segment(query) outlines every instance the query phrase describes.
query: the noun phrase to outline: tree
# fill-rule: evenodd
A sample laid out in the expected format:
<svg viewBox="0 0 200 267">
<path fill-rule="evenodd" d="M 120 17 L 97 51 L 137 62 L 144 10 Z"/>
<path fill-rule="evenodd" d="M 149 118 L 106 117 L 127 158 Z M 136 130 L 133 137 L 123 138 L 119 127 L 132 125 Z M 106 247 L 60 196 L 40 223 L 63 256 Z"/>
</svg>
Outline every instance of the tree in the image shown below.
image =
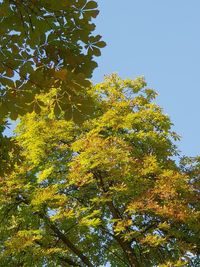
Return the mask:
<svg viewBox="0 0 200 267">
<path fill-rule="evenodd" d="M 98 15 L 97 5 L 96 1 L 80 0 L 64 0 L 60 1 L 48 0 L 2 0 L 0 3 L 0 95 L 0 106 L 1 118 L 8 117 L 15 120 L 19 114 L 21 115 L 32 111 L 39 112 L 42 103 L 38 101 L 37 94 L 41 92 L 47 92 L 54 88 L 59 88 L 54 99 L 54 112 L 59 114 L 60 110 L 64 110 L 66 118 L 71 118 L 73 115 L 78 121 L 80 118 L 79 114 L 89 114 L 93 105 L 85 90 L 90 84 L 89 79 L 97 64 L 92 57 L 101 55 L 100 49 L 106 45 L 102 40 L 100 35 L 95 36 L 92 34 L 95 28 L 95 24 L 91 21 Z"/>
<path fill-rule="evenodd" d="M 171 129 L 172 122 L 153 101 L 157 93 L 147 88 L 143 78 L 122 80 L 116 74 L 106 78 L 104 82 L 90 88 L 88 93 L 95 104 L 95 112 L 81 124 L 64 118 L 64 114 L 55 114 L 53 105 L 49 105 L 56 94 L 55 90 L 40 95 L 39 101 L 43 102 L 40 114 L 34 112 L 23 116 L 17 130 L 17 136 L 13 138 L 19 148 L 19 158 L 13 169 L 1 178 L 0 213 L 1 222 L 0 231 L 0 259 L 3 266 L 101 266 L 109 262 L 112 266 L 191 266 L 199 254 L 200 249 L 199 230 L 199 174 L 200 162 L 199 158 L 183 158 L 179 165 L 173 157 L 179 155 L 173 142 L 179 138 Z"/>
</svg>

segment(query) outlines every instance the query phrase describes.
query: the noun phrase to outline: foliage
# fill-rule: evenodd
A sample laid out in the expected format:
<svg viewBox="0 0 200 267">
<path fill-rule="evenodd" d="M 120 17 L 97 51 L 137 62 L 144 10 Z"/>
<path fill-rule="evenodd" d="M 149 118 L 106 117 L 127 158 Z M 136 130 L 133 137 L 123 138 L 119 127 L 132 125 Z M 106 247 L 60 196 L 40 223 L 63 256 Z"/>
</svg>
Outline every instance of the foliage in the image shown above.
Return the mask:
<svg viewBox="0 0 200 267">
<path fill-rule="evenodd" d="M 171 121 L 154 102 L 156 94 L 153 90 L 146 88 L 146 83 L 142 77 L 132 80 L 122 80 L 116 75 L 111 75 L 102 83 L 92 87 L 88 93 L 95 105 L 93 116 L 89 117 L 80 125 L 71 120 L 65 120 L 62 113 L 55 115 L 52 107 L 48 104 L 55 92 L 40 95 L 40 100 L 43 104 L 40 114 L 34 112 L 23 116 L 17 130 L 17 135 L 14 139 L 19 147 L 20 160 L 10 172 L 1 177 L 0 198 L 0 216 L 1 220 L 0 233 L 0 259 L 2 266 L 101 266 L 108 262 L 113 266 L 190 266 L 190 255 L 199 255 L 200 245 L 199 234 L 199 176 L 200 160 L 185 158 L 178 165 L 173 157 L 179 155 L 173 142 L 179 138 L 171 129 Z"/>
<path fill-rule="evenodd" d="M 86 0 L 64 0 L 60 1 L 48 0 L 0 0 L 0 109 L 1 117 L 9 116 L 12 119 L 16 119 L 19 113 L 21 115 L 34 110 L 38 114 L 41 104 L 35 96 L 41 92 L 47 92 L 53 88 L 60 88 L 57 95 L 54 99 L 55 112 L 59 113 L 61 109 L 65 111 L 67 117 L 72 117 L 74 109 L 80 113 L 89 113 L 91 108 L 88 109 L 86 103 L 90 106 L 92 106 L 91 100 L 87 96 L 84 89 L 91 84 L 87 79 L 91 77 L 92 72 L 97 65 L 92 57 L 101 55 L 100 49 L 106 45 L 102 40 L 100 35 L 92 35 L 96 25 L 92 21 L 98 14 L 97 5 L 96 1 Z"/>
<path fill-rule="evenodd" d="M 10 137 L 5 136 L 4 134 L 5 128 L 10 126 L 9 125 L 7 121 L 4 121 L 0 126 L 0 176 L 4 175 L 4 173 L 8 173 L 13 168 L 15 164 L 19 159 L 19 157 L 15 157 L 16 153 L 17 155 L 18 147 L 15 141 Z"/>
</svg>

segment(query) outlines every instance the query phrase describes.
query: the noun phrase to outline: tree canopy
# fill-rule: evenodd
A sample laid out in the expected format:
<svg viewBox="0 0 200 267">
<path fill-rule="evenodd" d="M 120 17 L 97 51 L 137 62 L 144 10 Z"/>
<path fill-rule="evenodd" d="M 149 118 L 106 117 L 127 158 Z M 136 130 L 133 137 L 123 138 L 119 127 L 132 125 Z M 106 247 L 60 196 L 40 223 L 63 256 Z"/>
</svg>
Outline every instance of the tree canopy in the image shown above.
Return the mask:
<svg viewBox="0 0 200 267">
<path fill-rule="evenodd" d="M 55 88 L 51 91 L 40 95 L 39 100 L 42 104 L 40 113 L 32 112 L 21 117 L 13 142 L 18 149 L 18 157 L 11 153 L 7 161 L 15 165 L 1 177 L 0 184 L 0 259 L 2 266 L 105 266 L 108 262 L 112 266 L 148 266 L 196 266 L 200 249 L 199 202 L 199 174 L 200 162 L 199 158 L 183 158 L 177 163 L 178 152 L 174 142 L 180 138 L 172 130 L 172 124 L 169 118 L 154 101 L 156 94 L 152 89 L 147 88 L 144 79 L 140 77 L 134 80 L 122 80 L 114 73 L 103 82 L 89 88 L 88 93 L 94 104 L 94 112 L 84 120 L 82 124 L 64 118 L 64 112 L 55 115 L 54 107 L 49 105 L 56 93 Z"/>
<path fill-rule="evenodd" d="M 200 234 L 199 191 L 200 157 L 180 157 L 175 142 L 180 138 L 172 129 L 172 124 L 169 118 L 155 102 L 156 92 L 148 88 L 143 77 L 123 80 L 115 74 L 109 76 L 100 84 L 92 85 L 90 79 L 96 66 L 95 57 L 100 56 L 105 43 L 99 35 L 94 35 L 95 25 L 92 20 L 98 15 L 97 1 L 87 0 L 0 0 L 0 188 L 0 266 L 21 267 L 107 266 L 156 267 L 200 266 Z M 4 135 L 8 119 L 16 120 L 18 117 L 19 123 L 12 138 Z"/>
<path fill-rule="evenodd" d="M 92 20 L 98 15 L 97 5 L 96 1 L 80 0 L 64 0 L 60 1 L 48 0 L 28 0 L 24 1 L 20 0 L 0 0 L 0 107 L 1 117 L 9 116 L 12 119 L 16 119 L 19 114 L 21 115 L 31 111 L 39 112 L 42 104 L 37 98 L 37 94 L 41 92 L 47 92 L 53 88 L 58 88 L 54 101 L 55 113 L 59 113 L 61 109 L 65 111 L 67 118 L 71 118 L 75 114 L 76 119 L 79 118 L 78 113 L 89 113 L 93 105 L 87 95 L 85 89 L 90 83 L 88 79 L 97 65 L 93 58 L 101 54 L 100 49 L 106 45 L 102 40 L 100 35 L 94 35 L 95 25 Z"/>
</svg>

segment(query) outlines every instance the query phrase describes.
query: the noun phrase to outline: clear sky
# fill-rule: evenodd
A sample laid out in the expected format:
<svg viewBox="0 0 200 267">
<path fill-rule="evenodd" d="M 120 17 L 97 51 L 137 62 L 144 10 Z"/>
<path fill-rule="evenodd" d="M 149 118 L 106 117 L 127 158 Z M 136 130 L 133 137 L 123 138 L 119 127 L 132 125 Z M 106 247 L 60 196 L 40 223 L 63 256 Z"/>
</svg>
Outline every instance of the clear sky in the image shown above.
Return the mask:
<svg viewBox="0 0 200 267">
<path fill-rule="evenodd" d="M 100 12 L 100 14 L 96 22 L 97 26 L 97 33 L 101 34 L 107 43 L 107 47 L 103 49 L 102 55 L 98 60 L 99 66 L 96 70 L 93 77 L 93 82 L 98 82 L 102 81 L 104 75 L 116 72 L 123 78 L 133 78 L 139 75 L 144 75 L 149 87 L 153 88 L 158 92 L 159 96 L 157 102 L 163 107 L 165 112 L 169 115 L 174 125 L 174 130 L 183 137 L 179 147 L 183 153 L 192 156 L 200 154 L 200 78 L 200 0 L 98 0 Z"/>
</svg>

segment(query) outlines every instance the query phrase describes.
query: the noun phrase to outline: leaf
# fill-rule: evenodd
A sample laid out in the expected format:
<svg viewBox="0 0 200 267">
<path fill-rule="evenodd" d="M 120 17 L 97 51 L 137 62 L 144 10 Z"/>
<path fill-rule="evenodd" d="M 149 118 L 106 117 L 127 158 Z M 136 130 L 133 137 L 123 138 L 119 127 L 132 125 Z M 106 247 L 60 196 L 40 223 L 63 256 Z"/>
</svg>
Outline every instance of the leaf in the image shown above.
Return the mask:
<svg viewBox="0 0 200 267">
<path fill-rule="evenodd" d="M 14 75 L 14 72 L 11 68 L 7 68 L 6 71 L 6 76 L 11 77 L 15 76 Z"/>
<path fill-rule="evenodd" d="M 98 41 L 100 42 L 96 42 L 95 45 L 96 46 L 100 48 L 104 48 L 106 45 L 107 44 L 103 41 Z"/>
<path fill-rule="evenodd" d="M 68 71 L 65 69 L 61 69 L 63 70 L 56 71 L 54 75 L 54 77 L 59 79 L 63 81 L 65 81 L 67 78 Z"/>
<path fill-rule="evenodd" d="M 87 2 L 87 3 L 84 8 L 85 9 L 94 9 L 98 7 L 97 3 L 94 1 L 91 1 Z"/>
<path fill-rule="evenodd" d="M 100 56 L 101 54 L 101 53 L 100 49 L 96 48 L 97 47 L 92 47 L 92 54 L 96 56 Z"/>
</svg>

